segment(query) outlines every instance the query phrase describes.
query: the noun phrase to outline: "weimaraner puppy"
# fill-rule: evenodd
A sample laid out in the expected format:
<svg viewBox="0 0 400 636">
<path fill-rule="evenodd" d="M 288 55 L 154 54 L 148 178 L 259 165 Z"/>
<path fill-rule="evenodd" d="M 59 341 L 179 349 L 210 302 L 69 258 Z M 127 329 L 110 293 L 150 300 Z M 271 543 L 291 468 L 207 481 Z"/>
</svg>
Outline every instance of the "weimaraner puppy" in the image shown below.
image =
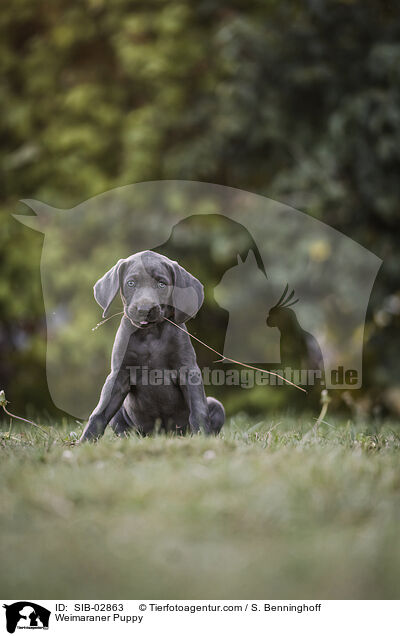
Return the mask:
<svg viewBox="0 0 400 636">
<path fill-rule="evenodd" d="M 123 436 L 134 430 L 144 435 L 151 433 L 158 425 L 166 431 L 217 434 L 223 425 L 225 418 L 224 408 L 220 402 L 210 397 L 206 398 L 200 370 L 197 364 L 195 352 L 184 323 L 198 311 L 204 300 L 203 285 L 177 263 L 162 255 L 151 251 L 144 251 L 121 260 L 94 285 L 94 295 L 105 316 L 119 290 L 123 303 L 124 313 L 115 340 L 112 353 L 111 371 L 104 384 L 98 405 L 91 415 L 79 441 L 96 440 L 101 436 L 109 423 L 117 434 Z M 179 325 L 181 329 L 170 323 L 165 317 Z"/>
</svg>

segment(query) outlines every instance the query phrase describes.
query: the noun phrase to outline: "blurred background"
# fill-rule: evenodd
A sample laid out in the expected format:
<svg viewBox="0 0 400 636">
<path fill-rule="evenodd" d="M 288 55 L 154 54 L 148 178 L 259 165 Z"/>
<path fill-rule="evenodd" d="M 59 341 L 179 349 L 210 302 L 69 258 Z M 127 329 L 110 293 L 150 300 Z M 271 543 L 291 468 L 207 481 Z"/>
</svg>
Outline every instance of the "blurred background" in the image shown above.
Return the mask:
<svg viewBox="0 0 400 636">
<path fill-rule="evenodd" d="M 335 394 L 336 405 L 354 415 L 400 415 L 400 358 L 398 330 L 400 325 L 400 256 L 397 248 L 400 221 L 400 5 L 385 0 L 221 1 L 179 1 L 81 0 L 16 0 L 0 11 L 0 132 L 1 136 L 0 187 L 0 388 L 4 388 L 15 413 L 59 413 L 50 396 L 46 375 L 47 330 L 40 267 L 44 235 L 21 224 L 10 215 L 29 213 L 21 199 L 37 199 L 57 208 L 69 208 L 110 189 L 138 182 L 177 179 L 216 183 L 257 193 L 294 207 L 346 234 L 383 260 L 371 296 L 364 335 L 363 389 Z M 305 408 L 300 392 L 279 387 L 266 390 L 207 391 L 222 397 L 229 413 L 245 409 L 256 415 L 272 408 Z M 190 235 L 192 257 L 202 263 L 221 251 L 221 235 L 228 236 L 218 220 L 182 233 L 184 243 Z M 197 322 L 197 335 L 210 344 L 223 342 L 226 321 L 210 295 Z M 199 267 L 201 282 L 214 288 L 230 263 L 216 259 L 215 268 Z M 88 267 L 82 273 L 82 285 L 94 284 L 95 272 Z M 117 326 L 106 325 L 100 338 L 109 344 Z M 52 251 L 68 261 L 67 245 L 61 240 Z M 170 257 L 179 258 L 179 244 L 169 243 Z M 93 235 L 93 215 L 88 215 L 87 231 Z M 245 259 L 250 243 L 245 242 L 239 252 Z M 323 245 L 314 258 L 324 261 Z M 84 253 L 86 243 L 74 247 Z M 67 275 L 62 283 L 69 294 Z"/>
</svg>

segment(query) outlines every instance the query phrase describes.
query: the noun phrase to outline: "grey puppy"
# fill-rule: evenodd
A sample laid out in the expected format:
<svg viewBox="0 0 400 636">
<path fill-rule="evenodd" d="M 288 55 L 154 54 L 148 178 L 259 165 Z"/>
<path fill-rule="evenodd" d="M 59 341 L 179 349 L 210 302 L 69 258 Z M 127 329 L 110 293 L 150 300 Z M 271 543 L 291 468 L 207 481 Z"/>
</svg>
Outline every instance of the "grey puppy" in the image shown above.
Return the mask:
<svg viewBox="0 0 400 636">
<path fill-rule="evenodd" d="M 121 260 L 94 285 L 94 295 L 105 316 L 119 290 L 123 302 L 124 314 L 117 332 L 112 352 L 111 371 L 102 389 L 99 403 L 91 415 L 79 441 L 95 440 L 102 436 L 106 427 L 109 423 L 118 435 L 125 435 L 134 430 L 145 435 L 153 431 L 158 423 L 163 430 L 196 433 L 217 434 L 223 425 L 225 418 L 224 408 L 220 402 L 210 397 L 206 398 L 200 371 L 192 344 L 184 323 L 198 311 L 204 300 L 203 285 L 175 261 L 152 251 L 144 251 Z M 182 327 L 183 331 L 164 319 L 169 318 Z"/>
</svg>

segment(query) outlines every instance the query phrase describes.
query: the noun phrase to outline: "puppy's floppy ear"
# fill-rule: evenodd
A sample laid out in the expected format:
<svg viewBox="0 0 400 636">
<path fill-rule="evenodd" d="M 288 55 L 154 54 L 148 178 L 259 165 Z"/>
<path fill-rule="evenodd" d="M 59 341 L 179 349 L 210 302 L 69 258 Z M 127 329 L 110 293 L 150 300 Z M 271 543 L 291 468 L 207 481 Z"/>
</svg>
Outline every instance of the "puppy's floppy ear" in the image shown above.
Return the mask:
<svg viewBox="0 0 400 636">
<path fill-rule="evenodd" d="M 103 308 L 103 317 L 105 317 L 110 306 L 120 288 L 120 278 L 123 264 L 125 263 L 125 259 L 120 259 L 113 268 L 112 268 L 101 278 L 94 284 L 94 296 L 96 301 Z"/>
<path fill-rule="evenodd" d="M 176 262 L 172 262 L 174 273 L 174 287 L 172 293 L 172 306 L 174 310 L 174 320 L 177 324 L 181 324 L 187 321 L 197 313 L 204 301 L 204 289 L 200 281 L 190 274 Z"/>
</svg>

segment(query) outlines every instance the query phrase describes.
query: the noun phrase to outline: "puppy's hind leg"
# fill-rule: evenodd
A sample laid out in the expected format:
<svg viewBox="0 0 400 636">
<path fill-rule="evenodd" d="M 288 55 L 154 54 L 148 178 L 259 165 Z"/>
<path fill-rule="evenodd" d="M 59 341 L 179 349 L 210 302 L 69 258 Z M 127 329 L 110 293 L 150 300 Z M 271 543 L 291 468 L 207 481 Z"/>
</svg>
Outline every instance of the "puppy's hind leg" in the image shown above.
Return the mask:
<svg viewBox="0 0 400 636">
<path fill-rule="evenodd" d="M 132 431 L 137 430 L 134 424 L 129 417 L 123 405 L 117 412 L 111 420 L 109 425 L 113 428 L 114 433 L 120 437 L 128 437 Z"/>
<path fill-rule="evenodd" d="M 216 435 L 220 432 L 225 420 L 225 411 L 223 406 L 221 402 L 212 397 L 207 397 L 207 401 L 209 413 L 210 423 L 210 433 Z"/>
</svg>

